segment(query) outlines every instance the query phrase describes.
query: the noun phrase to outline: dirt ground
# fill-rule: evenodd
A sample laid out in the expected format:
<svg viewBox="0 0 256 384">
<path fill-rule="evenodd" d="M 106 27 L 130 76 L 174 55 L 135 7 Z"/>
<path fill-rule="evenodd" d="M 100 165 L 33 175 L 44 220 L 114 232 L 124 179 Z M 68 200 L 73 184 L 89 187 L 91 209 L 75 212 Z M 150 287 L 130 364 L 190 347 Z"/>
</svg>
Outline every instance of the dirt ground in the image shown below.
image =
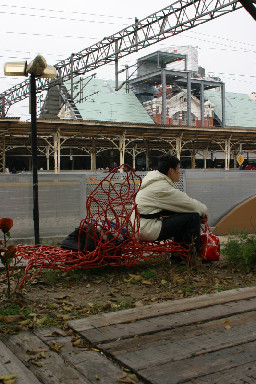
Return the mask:
<svg viewBox="0 0 256 384">
<path fill-rule="evenodd" d="M 64 328 L 67 321 L 81 317 L 85 317 L 104 312 L 113 311 L 161 302 L 167 300 L 172 300 L 237 288 L 256 285 L 256 273 L 247 274 L 238 270 L 229 267 L 222 256 L 220 262 L 205 263 L 198 267 L 190 268 L 183 262 L 171 261 L 167 260 L 161 263 L 143 265 L 130 268 L 119 267 L 63 272 L 57 272 L 50 270 L 44 270 L 38 276 L 28 280 L 26 288 L 19 289 L 19 282 L 24 274 L 24 268 L 17 268 L 11 278 L 11 285 L 12 293 L 11 300 L 6 300 L 6 291 L 7 287 L 5 274 L 3 269 L 0 270 L 0 333 L 15 333 L 23 330 L 46 326 L 55 325 Z M 222 245 L 226 238 L 221 239 Z"/>
</svg>

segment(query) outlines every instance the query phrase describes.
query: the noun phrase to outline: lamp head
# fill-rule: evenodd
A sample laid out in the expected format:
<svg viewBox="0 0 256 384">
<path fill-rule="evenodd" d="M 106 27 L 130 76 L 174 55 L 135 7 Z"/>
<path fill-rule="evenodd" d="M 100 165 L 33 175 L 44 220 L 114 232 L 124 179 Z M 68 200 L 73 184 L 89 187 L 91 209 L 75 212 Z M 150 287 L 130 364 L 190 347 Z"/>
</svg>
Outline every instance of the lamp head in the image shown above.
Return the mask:
<svg viewBox="0 0 256 384">
<path fill-rule="evenodd" d="M 43 56 L 39 55 L 37 55 L 35 59 L 29 63 L 27 68 L 27 72 L 36 76 L 41 76 L 44 72 L 45 68 L 46 70 L 47 65 L 46 61 Z"/>
<path fill-rule="evenodd" d="M 27 65 L 27 61 L 21 62 L 11 62 L 5 63 L 4 68 L 4 74 L 7 76 L 28 76 L 28 73 L 38 77 L 47 78 L 55 78 L 57 74 L 57 71 L 55 67 L 47 65 L 46 61 L 43 56 L 37 54 L 36 58 Z"/>
<path fill-rule="evenodd" d="M 22 61 L 20 62 L 8 62 L 4 64 L 4 74 L 7 76 L 27 76 L 27 61 Z"/>
</svg>

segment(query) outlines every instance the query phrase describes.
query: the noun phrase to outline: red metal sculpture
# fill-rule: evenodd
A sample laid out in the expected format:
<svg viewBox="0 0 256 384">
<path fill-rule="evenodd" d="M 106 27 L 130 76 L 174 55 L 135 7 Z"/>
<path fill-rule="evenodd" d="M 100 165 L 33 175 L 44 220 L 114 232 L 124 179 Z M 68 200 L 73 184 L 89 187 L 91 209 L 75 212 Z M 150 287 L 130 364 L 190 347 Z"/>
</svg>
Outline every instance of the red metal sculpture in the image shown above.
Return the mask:
<svg viewBox="0 0 256 384">
<path fill-rule="evenodd" d="M 135 202 L 135 196 L 141 184 L 141 179 L 129 165 L 122 165 L 112 170 L 97 186 L 90 194 L 87 199 L 86 206 L 87 216 L 80 222 L 79 241 L 79 251 L 73 251 L 56 247 L 43 245 L 38 245 L 26 246 L 18 245 L 16 254 L 17 260 L 24 259 L 28 259 L 28 263 L 25 271 L 25 275 L 22 284 L 25 284 L 27 277 L 32 275 L 31 269 L 37 268 L 36 274 L 40 273 L 42 268 L 47 268 L 64 270 L 77 269 L 85 269 L 96 268 L 106 266 L 133 266 L 145 262 L 160 262 L 165 258 L 168 253 L 174 253 L 185 259 L 189 256 L 190 247 L 186 244 L 182 244 L 171 241 L 154 242 L 152 243 L 139 241 L 139 216 Z M 86 245 L 88 242 L 88 236 L 95 244 L 95 249 L 87 252 Z M 81 240 L 83 237 L 83 245 Z"/>
</svg>

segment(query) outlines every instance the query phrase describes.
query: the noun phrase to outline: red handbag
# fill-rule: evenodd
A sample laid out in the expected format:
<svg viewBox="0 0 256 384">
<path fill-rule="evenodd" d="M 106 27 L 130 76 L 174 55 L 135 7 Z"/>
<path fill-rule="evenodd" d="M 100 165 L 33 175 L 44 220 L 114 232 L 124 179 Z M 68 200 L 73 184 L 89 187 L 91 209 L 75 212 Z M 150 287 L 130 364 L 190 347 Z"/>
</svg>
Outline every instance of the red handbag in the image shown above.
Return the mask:
<svg viewBox="0 0 256 384">
<path fill-rule="evenodd" d="M 200 254 L 201 252 L 202 259 L 210 261 L 218 261 L 220 256 L 220 241 L 218 237 L 212 233 L 209 226 L 207 222 L 205 222 L 201 227 L 202 232 L 200 236 L 201 249 Z"/>
</svg>

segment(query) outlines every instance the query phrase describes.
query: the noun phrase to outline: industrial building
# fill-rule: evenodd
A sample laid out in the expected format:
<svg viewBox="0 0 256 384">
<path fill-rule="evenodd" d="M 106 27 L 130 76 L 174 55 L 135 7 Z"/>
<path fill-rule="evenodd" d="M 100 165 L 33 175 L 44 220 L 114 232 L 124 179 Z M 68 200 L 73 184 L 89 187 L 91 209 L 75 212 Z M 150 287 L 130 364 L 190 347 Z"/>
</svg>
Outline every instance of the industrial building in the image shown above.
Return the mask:
<svg viewBox="0 0 256 384">
<path fill-rule="evenodd" d="M 256 104 L 252 96 L 226 92 L 224 83 L 218 78 L 212 78 L 205 75 L 205 70 L 198 65 L 197 49 L 191 47 L 172 47 L 167 51 L 158 51 L 138 59 L 136 76 L 128 78 L 126 84 L 109 80 L 96 79 L 94 75 L 69 80 L 48 90 L 46 97 L 41 106 L 39 120 L 39 149 L 38 156 L 40 168 L 57 172 L 61 170 L 111 168 L 114 162 L 118 164 L 125 162 L 139 169 L 148 169 L 154 167 L 157 155 L 170 151 L 180 157 L 183 167 L 223 167 L 227 169 L 237 166 L 236 158 L 242 146 L 246 162 L 256 161 L 255 135 L 256 131 Z M 31 156 L 29 148 L 29 125 L 23 136 L 13 133 L 9 138 L 7 130 L 2 137 L 2 169 L 31 170 Z M 12 121 L 12 126 L 25 124 Z"/>
</svg>

